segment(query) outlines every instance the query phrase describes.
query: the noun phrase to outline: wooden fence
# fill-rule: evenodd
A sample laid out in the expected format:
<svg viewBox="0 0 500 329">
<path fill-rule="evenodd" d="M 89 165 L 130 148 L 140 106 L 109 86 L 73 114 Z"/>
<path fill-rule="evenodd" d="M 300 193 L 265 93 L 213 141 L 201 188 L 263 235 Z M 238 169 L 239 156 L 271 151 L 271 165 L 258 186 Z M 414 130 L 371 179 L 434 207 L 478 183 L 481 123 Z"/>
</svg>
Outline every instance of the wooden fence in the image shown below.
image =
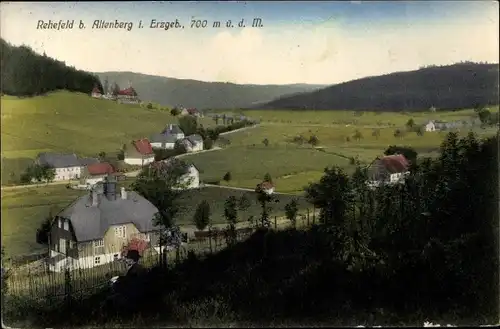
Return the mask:
<svg viewBox="0 0 500 329">
<path fill-rule="evenodd" d="M 96 292 L 109 283 L 111 277 L 125 273 L 126 267 L 123 261 L 113 261 L 103 265 L 90 268 L 81 268 L 63 272 L 50 272 L 48 266 L 46 258 L 20 265 L 13 265 L 8 269 L 5 282 L 7 287 L 7 295 L 32 299 L 40 301 L 45 300 L 59 300 L 71 293 L 72 297 L 84 297 Z M 167 259 L 170 267 L 180 262 L 187 257 L 189 252 L 194 252 L 199 258 L 223 250 L 227 245 L 227 230 L 214 228 L 206 231 L 197 231 L 189 238 L 188 242 L 183 244 L 179 251 L 173 250 L 167 252 Z M 298 214 L 295 226 L 298 230 L 307 228 L 316 222 L 317 213 L 306 209 L 306 213 Z M 151 248 L 142 257 L 140 263 L 147 268 L 151 268 L 159 263 L 161 256 Z M 290 228 L 293 224 L 285 218 L 274 216 L 271 220 L 271 229 L 277 230 Z M 242 227 L 236 228 L 236 241 L 240 242 L 245 240 L 255 231 L 256 227 Z"/>
</svg>

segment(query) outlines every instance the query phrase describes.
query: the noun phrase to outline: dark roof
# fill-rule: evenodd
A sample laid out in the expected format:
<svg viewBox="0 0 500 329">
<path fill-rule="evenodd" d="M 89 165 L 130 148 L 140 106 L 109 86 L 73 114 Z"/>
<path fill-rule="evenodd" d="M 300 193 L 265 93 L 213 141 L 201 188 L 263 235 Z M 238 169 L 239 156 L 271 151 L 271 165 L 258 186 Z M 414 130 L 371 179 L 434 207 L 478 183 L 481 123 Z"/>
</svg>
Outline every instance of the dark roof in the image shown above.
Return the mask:
<svg viewBox="0 0 500 329">
<path fill-rule="evenodd" d="M 144 139 L 134 141 L 132 142 L 134 146 L 139 153 L 143 155 L 148 155 L 153 153 L 152 147 L 148 139 L 146 138 L 142 138 Z"/>
<path fill-rule="evenodd" d="M 81 158 L 80 160 L 80 164 L 83 166 L 87 166 L 93 164 L 99 163 L 100 161 L 96 158 Z"/>
<path fill-rule="evenodd" d="M 203 142 L 203 140 L 202 136 L 197 134 L 193 134 L 186 137 L 187 140 L 193 144 Z"/>
<path fill-rule="evenodd" d="M 115 171 L 112 165 L 106 162 L 102 163 L 92 164 L 86 167 L 90 175 L 98 175 L 111 174 L 115 172 Z"/>
<path fill-rule="evenodd" d="M 182 134 L 184 133 L 180 127 L 179 125 L 175 124 L 171 124 L 167 125 L 165 129 L 164 129 L 162 133 L 167 135 L 174 134 Z"/>
<path fill-rule="evenodd" d="M 47 165 L 54 168 L 58 168 L 77 167 L 81 166 L 80 161 L 75 154 L 68 154 L 46 153 L 40 153 L 38 159 L 39 163 L 42 165 Z"/>
<path fill-rule="evenodd" d="M 79 198 L 58 214 L 58 216 L 69 219 L 73 228 L 77 242 L 88 241 L 102 238 L 111 225 L 122 225 L 130 223 L 134 224 L 140 232 L 147 232 L 155 230 L 153 222 L 153 218 L 158 211 L 154 205 L 134 191 L 127 191 L 127 199 L 122 199 L 117 190 L 116 200 L 109 200 L 104 194 L 102 184 L 97 184 L 96 188 L 86 195 Z M 99 196 L 99 202 L 97 206 L 92 206 L 92 192 Z"/>
<path fill-rule="evenodd" d="M 403 155 L 397 154 L 399 155 L 391 155 L 380 158 L 381 163 L 389 173 L 398 173 L 405 172 L 407 171 L 409 167 L 409 163 L 407 159 Z"/>
<path fill-rule="evenodd" d="M 151 143 L 173 143 L 177 140 L 176 136 L 172 135 L 160 134 L 156 134 L 152 136 L 150 140 Z"/>
</svg>

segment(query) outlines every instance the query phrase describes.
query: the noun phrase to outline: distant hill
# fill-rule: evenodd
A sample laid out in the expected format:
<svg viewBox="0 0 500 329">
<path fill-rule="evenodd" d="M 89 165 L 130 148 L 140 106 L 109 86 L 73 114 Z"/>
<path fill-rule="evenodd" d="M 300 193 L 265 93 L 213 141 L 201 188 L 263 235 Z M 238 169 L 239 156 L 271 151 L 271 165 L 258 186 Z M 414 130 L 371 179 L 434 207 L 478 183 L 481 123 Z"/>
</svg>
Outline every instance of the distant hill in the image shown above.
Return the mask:
<svg viewBox="0 0 500 329">
<path fill-rule="evenodd" d="M 499 94 L 499 68 L 498 64 L 461 63 L 448 66 L 436 66 L 423 68 L 415 71 L 393 73 L 381 76 L 368 77 L 331 86 L 316 91 L 281 97 L 266 104 L 261 104 L 252 108 L 267 109 L 324 110 L 355 110 L 396 111 L 411 111 L 426 110 L 433 106 L 438 109 L 447 109 L 470 108 L 479 105 L 497 105 Z"/>
<path fill-rule="evenodd" d="M 177 106 L 194 107 L 202 109 L 212 108 L 213 109 L 227 109 L 247 107 L 268 102 L 284 95 L 288 95 L 315 90 L 324 87 L 324 85 L 293 84 L 287 85 L 243 85 L 230 83 L 216 82 L 208 82 L 193 80 L 172 78 L 129 72 L 100 72 L 95 74 L 99 76 L 102 83 L 107 79 L 110 85 L 115 81 L 122 88 L 128 87 L 129 81 L 140 96 L 143 101 L 150 101 L 166 106 Z"/>
<path fill-rule="evenodd" d="M 90 93 L 94 86 L 101 88 L 99 79 L 90 73 L 67 66 L 64 62 L 59 61 L 45 55 L 38 54 L 30 48 L 26 46 L 14 46 L 8 43 L 4 39 L 0 39 L 0 43 L 1 65 L 0 69 L 1 75 L 1 90 L 3 94 L 19 96 L 30 96 L 43 94 L 47 92 L 63 89 L 76 92 Z"/>
</svg>

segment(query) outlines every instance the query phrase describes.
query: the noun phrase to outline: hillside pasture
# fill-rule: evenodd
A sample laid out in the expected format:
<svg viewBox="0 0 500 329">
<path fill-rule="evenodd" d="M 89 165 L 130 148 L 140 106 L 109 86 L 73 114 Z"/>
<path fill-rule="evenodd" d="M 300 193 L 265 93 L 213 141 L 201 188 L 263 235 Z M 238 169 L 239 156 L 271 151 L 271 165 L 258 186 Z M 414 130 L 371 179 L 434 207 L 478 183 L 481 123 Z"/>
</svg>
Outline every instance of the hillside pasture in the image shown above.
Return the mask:
<svg viewBox="0 0 500 329">
<path fill-rule="evenodd" d="M 177 118 L 172 116 L 169 112 L 145 108 L 138 105 L 124 104 L 119 104 L 114 101 L 95 99 L 87 95 L 60 91 L 41 96 L 26 98 L 21 98 L 9 96 L 2 96 L 1 101 L 2 114 L 1 127 L 2 168 L 2 184 L 16 179 L 38 153 L 44 152 L 75 153 L 80 156 L 96 156 L 102 151 L 108 153 L 115 152 L 131 140 L 148 137 L 161 130 L 169 123 L 178 123 Z M 204 118 L 199 121 L 206 126 L 213 125 L 213 120 Z"/>
<path fill-rule="evenodd" d="M 251 145 L 232 146 L 220 151 L 195 154 L 185 157 L 185 160 L 194 163 L 200 171 L 200 178 L 206 182 L 221 181 L 226 172 L 231 172 L 232 179 L 228 182 L 224 182 L 225 185 L 251 188 L 255 188 L 256 184 L 261 182 L 266 173 L 270 174 L 278 192 L 292 192 L 301 191 L 308 182 L 320 177 L 325 167 L 336 165 L 350 170 L 349 160 L 343 157 L 321 152 L 309 146 L 302 147 L 283 144 L 265 146 L 261 144 Z M 305 180 L 291 177 L 300 174 L 302 178 L 309 178 Z"/>
</svg>

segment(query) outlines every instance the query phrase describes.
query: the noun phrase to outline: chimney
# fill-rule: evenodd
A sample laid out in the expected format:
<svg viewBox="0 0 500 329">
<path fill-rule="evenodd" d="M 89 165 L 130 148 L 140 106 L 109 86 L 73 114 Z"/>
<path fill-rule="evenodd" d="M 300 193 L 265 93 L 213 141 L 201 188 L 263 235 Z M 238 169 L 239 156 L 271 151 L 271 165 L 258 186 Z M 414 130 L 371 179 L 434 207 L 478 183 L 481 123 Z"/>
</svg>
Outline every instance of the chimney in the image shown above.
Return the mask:
<svg viewBox="0 0 500 329">
<path fill-rule="evenodd" d="M 124 187 L 121 187 L 121 198 L 122 200 L 126 200 L 127 198 L 127 192 Z"/>
<path fill-rule="evenodd" d="M 116 181 L 113 176 L 108 175 L 106 178 L 104 185 L 104 194 L 108 200 L 112 201 L 116 200 L 116 185 L 117 185 Z"/>
<path fill-rule="evenodd" d="M 93 190 L 94 191 L 91 191 L 92 202 L 92 206 L 94 207 L 98 206 L 99 202 L 99 195 L 97 191 Z"/>
</svg>

